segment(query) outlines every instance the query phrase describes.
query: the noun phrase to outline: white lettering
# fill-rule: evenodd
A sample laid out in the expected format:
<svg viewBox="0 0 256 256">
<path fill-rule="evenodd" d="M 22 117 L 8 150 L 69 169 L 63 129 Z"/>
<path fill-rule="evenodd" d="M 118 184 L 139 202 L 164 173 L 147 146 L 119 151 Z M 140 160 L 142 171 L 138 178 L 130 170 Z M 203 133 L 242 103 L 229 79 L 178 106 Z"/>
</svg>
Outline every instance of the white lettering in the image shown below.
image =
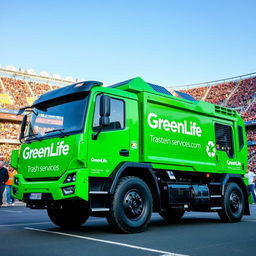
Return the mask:
<svg viewBox="0 0 256 256">
<path fill-rule="evenodd" d="M 31 157 L 34 159 L 38 158 L 59 156 L 64 155 L 68 155 L 69 151 L 69 145 L 65 144 L 64 146 L 64 141 L 62 141 L 57 143 L 57 146 L 53 143 L 52 142 L 50 146 L 37 149 L 32 149 L 28 147 L 25 148 L 22 155 L 24 160 L 30 159 Z"/>
<path fill-rule="evenodd" d="M 162 129 L 166 131 L 170 131 L 170 130 L 174 133 L 180 133 L 184 134 L 189 135 L 200 137 L 202 136 L 202 130 L 199 126 L 198 127 L 196 122 L 191 122 L 193 121 L 187 122 L 189 121 L 185 120 L 182 122 L 168 121 L 170 120 L 160 118 L 154 113 L 149 113 L 147 118 L 148 124 L 152 129 L 157 129 L 161 130 Z"/>
</svg>

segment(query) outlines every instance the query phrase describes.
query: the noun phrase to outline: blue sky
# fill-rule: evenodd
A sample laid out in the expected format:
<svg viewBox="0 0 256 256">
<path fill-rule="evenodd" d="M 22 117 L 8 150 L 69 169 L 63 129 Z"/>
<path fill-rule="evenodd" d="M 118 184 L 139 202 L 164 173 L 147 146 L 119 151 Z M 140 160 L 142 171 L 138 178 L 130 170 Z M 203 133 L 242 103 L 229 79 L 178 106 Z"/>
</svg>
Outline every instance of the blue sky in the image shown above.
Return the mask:
<svg viewBox="0 0 256 256">
<path fill-rule="evenodd" d="M 63 0 L 23 1 L 0 1 L 0 20 L 0 63 L 3 67 L 10 64 L 16 67 L 31 68 L 37 72 L 46 71 L 50 74 L 58 73 L 63 77 L 70 75 L 74 78 L 103 81 L 108 84 L 119 82 L 139 75 L 147 81 L 166 86 L 179 85 L 219 79 L 249 73 L 256 71 L 256 1 L 194 0 L 134 0 L 124 1 L 120 0 L 68 1 Z"/>
</svg>

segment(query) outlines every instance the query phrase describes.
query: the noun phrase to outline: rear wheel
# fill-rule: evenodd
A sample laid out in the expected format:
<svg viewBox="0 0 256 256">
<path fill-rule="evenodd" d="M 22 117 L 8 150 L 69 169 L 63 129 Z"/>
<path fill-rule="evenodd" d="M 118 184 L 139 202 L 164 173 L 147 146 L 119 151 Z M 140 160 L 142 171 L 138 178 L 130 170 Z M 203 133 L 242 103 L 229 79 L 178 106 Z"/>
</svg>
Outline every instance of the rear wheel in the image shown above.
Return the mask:
<svg viewBox="0 0 256 256">
<path fill-rule="evenodd" d="M 89 216 L 90 211 L 87 202 L 78 200 L 72 201 L 66 200 L 68 201 L 62 201 L 55 204 L 54 206 L 47 209 L 48 215 L 52 222 L 58 226 L 64 228 L 71 228 L 78 227 L 85 223 Z"/>
<path fill-rule="evenodd" d="M 171 222 L 178 222 L 183 216 L 185 212 L 185 210 L 183 209 L 174 209 L 170 208 L 168 209 L 164 212 L 159 213 L 161 217 L 165 219 L 166 221 Z"/>
<path fill-rule="evenodd" d="M 121 178 L 111 201 L 110 211 L 107 217 L 108 222 L 114 229 L 116 231 L 124 233 L 131 233 L 142 232 L 147 226 L 150 220 L 152 212 L 152 196 L 150 191 L 147 185 L 144 181 L 139 178 L 131 176 Z"/>
<path fill-rule="evenodd" d="M 244 195 L 241 189 L 238 184 L 231 182 L 232 183 L 228 183 L 225 189 L 225 193 L 223 198 L 222 201 L 222 208 L 218 213 L 221 219 L 225 222 L 236 222 L 240 221 L 244 213 L 245 205 Z"/>
</svg>

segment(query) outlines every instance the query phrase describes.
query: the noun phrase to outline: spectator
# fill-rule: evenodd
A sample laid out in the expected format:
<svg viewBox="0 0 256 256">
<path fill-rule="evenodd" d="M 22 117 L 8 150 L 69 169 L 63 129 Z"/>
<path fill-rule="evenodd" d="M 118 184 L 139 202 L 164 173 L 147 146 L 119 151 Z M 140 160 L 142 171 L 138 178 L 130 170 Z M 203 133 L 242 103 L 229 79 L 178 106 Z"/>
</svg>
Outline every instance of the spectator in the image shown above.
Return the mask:
<svg viewBox="0 0 256 256">
<path fill-rule="evenodd" d="M 16 199 L 12 198 L 11 194 L 11 190 L 14 177 L 14 175 L 18 174 L 17 173 L 16 170 L 15 170 L 9 165 L 8 164 L 8 168 L 7 171 L 8 169 L 9 178 L 7 182 L 5 183 L 6 185 L 6 193 L 7 205 L 10 206 L 14 206 L 15 200 Z"/>
<path fill-rule="evenodd" d="M 256 203 L 255 187 L 255 183 L 254 185 L 256 175 L 251 171 L 248 168 L 247 171 L 245 175 L 245 176 L 248 180 L 248 189 L 251 194 L 252 194 L 254 203 Z"/>
<path fill-rule="evenodd" d="M 3 195 L 5 188 L 5 183 L 9 178 L 8 172 L 6 168 L 4 168 L 5 163 L 4 161 L 0 161 L 0 207 L 2 207 L 3 203 Z"/>
</svg>

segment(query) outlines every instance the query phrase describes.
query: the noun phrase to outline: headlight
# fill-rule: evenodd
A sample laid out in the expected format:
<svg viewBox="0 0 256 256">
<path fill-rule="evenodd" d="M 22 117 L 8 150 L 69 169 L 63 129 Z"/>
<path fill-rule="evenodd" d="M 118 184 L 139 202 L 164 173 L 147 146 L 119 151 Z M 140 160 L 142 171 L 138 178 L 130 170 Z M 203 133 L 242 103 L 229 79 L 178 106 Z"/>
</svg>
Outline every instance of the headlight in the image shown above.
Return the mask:
<svg viewBox="0 0 256 256">
<path fill-rule="evenodd" d="M 19 184 L 19 180 L 16 176 L 14 179 L 14 184 L 18 186 Z"/>
<path fill-rule="evenodd" d="M 73 174 L 68 174 L 68 175 L 65 180 L 64 183 L 66 183 L 75 182 L 76 180 L 76 173 L 71 173 Z"/>
<path fill-rule="evenodd" d="M 70 186 L 62 188 L 63 194 L 65 195 L 69 195 L 74 194 L 75 190 L 75 186 Z"/>
</svg>

